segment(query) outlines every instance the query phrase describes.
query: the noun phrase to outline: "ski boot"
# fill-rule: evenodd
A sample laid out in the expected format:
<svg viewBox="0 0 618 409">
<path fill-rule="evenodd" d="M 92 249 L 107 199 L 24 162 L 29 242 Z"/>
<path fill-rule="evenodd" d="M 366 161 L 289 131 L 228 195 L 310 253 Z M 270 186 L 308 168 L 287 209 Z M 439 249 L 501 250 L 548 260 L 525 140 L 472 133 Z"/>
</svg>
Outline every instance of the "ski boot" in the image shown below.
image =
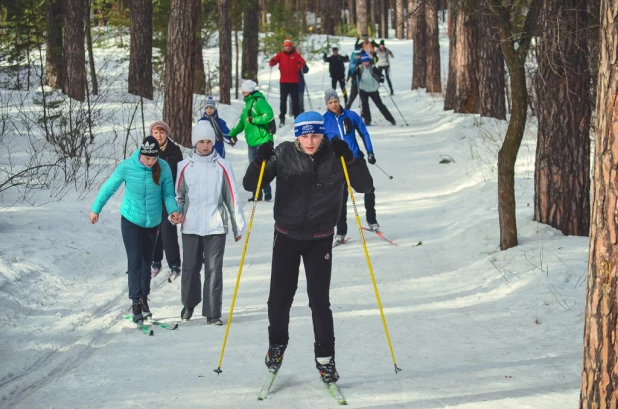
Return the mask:
<svg viewBox="0 0 618 409">
<path fill-rule="evenodd" d="M 168 282 L 171 283 L 177 278 L 179 277 L 181 273 L 181 269 L 180 266 L 171 266 L 170 268 L 171 272 L 168 278 Z"/>
<path fill-rule="evenodd" d="M 374 223 L 368 223 L 368 227 L 372 232 L 376 232 L 380 231 L 380 227 L 376 220 L 376 222 Z"/>
<path fill-rule="evenodd" d="M 151 268 L 151 278 L 154 278 L 160 273 L 162 266 L 161 262 L 153 262 Z"/>
<path fill-rule="evenodd" d="M 264 194 L 264 199 L 265 201 L 270 202 L 272 199 L 272 195 L 271 193 L 268 193 Z"/>
<path fill-rule="evenodd" d="M 138 302 L 134 302 L 131 307 L 132 313 L 132 319 L 134 323 L 138 324 L 142 322 L 143 322 L 144 318 L 142 314 L 142 310 L 141 305 L 138 300 Z"/>
<path fill-rule="evenodd" d="M 329 384 L 336 383 L 340 378 L 335 366 L 335 362 L 333 357 L 315 357 L 316 367 L 318 370 L 322 379 L 325 384 Z"/>
<path fill-rule="evenodd" d="M 338 234 L 334 236 L 333 248 L 341 244 L 345 239 L 345 235 L 340 235 Z"/>
<path fill-rule="evenodd" d="M 148 303 L 148 299 L 145 297 L 139 299 L 140 306 L 142 315 L 144 320 L 146 320 L 152 317 L 152 314 L 149 308 Z"/>
<path fill-rule="evenodd" d="M 182 311 L 181 312 L 181 320 L 185 322 L 190 320 L 192 316 L 194 309 L 192 308 L 183 307 Z"/>
<path fill-rule="evenodd" d="M 223 324 L 221 319 L 219 318 L 207 318 L 207 325 L 209 325 L 222 326 Z"/>
<path fill-rule="evenodd" d="M 274 372 L 278 371 L 281 365 L 285 350 L 287 348 L 287 344 L 280 345 L 276 344 L 269 344 L 269 348 L 265 358 L 265 364 L 269 370 L 269 371 Z"/>
</svg>

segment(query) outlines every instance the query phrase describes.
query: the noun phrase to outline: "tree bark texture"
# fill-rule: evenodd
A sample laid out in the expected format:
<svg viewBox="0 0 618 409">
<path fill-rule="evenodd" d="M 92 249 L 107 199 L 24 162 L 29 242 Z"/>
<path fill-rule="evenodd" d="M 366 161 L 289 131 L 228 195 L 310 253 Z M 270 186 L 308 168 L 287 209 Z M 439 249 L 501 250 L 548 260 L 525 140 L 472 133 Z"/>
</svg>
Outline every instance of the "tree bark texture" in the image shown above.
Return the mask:
<svg viewBox="0 0 618 409">
<path fill-rule="evenodd" d="M 248 0 L 244 10 L 243 42 L 242 45 L 242 79 L 250 79 L 257 82 L 259 42 L 258 41 L 259 22 L 257 17 L 259 13 L 259 5 L 257 0 Z"/>
<path fill-rule="evenodd" d="M 321 3 L 322 11 L 322 33 L 329 35 L 335 35 L 335 28 L 339 20 L 339 13 L 338 2 L 333 0 L 326 1 L 326 0 Z"/>
<path fill-rule="evenodd" d="M 590 75 L 588 67 L 588 54 L 586 38 L 587 14 L 585 2 L 581 0 L 564 0 L 558 3 L 546 1 L 542 13 L 541 35 L 538 44 L 537 104 L 538 130 L 535 170 L 534 220 L 554 227 L 566 235 L 587 236 L 589 232 L 590 216 L 590 131 L 591 107 L 589 99 Z"/>
<path fill-rule="evenodd" d="M 425 0 L 425 18 L 426 40 L 426 91 L 429 93 L 442 93 L 441 80 L 439 36 L 438 27 L 438 0 Z"/>
<path fill-rule="evenodd" d="M 219 99 L 222 104 L 231 104 L 230 91 L 232 87 L 232 46 L 231 35 L 230 0 L 218 0 L 219 14 L 219 77 L 220 95 Z"/>
<path fill-rule="evenodd" d="M 202 30 L 204 18 L 203 17 L 204 13 L 202 0 L 191 0 L 193 1 L 197 1 L 197 8 L 198 12 L 197 21 L 195 45 L 195 61 L 194 84 L 194 94 L 205 95 L 206 91 L 206 80 L 203 55 L 203 47 Z"/>
<path fill-rule="evenodd" d="M 64 0 L 64 26 L 63 55 L 65 70 L 65 74 L 63 88 L 64 93 L 73 99 L 83 102 L 85 100 L 86 84 L 85 55 L 84 20 L 85 14 L 85 2 L 82 0 Z"/>
<path fill-rule="evenodd" d="M 427 36 L 425 13 L 425 7 L 418 7 L 418 6 L 422 0 L 418 0 L 414 2 L 414 13 L 410 16 L 414 21 L 412 25 L 415 29 L 413 44 L 413 57 L 412 90 L 420 88 L 426 88 L 427 70 L 427 53 L 426 34 Z"/>
<path fill-rule="evenodd" d="M 381 37 L 384 39 L 388 39 L 389 20 L 388 15 L 389 9 L 388 4 L 388 0 L 380 0 L 381 6 L 382 8 L 380 25 Z"/>
<path fill-rule="evenodd" d="M 448 25 L 447 30 L 449 38 L 449 61 L 448 68 L 447 87 L 445 97 L 444 110 L 454 110 L 456 105 L 456 71 L 457 63 L 456 56 L 457 58 L 456 45 L 456 26 L 458 10 L 457 1 L 459 0 L 448 0 L 448 12 L 449 18 L 447 23 Z"/>
<path fill-rule="evenodd" d="M 348 7 L 350 23 L 352 25 L 357 26 L 356 13 L 356 2 L 359 0 L 348 0 Z M 359 36 L 362 33 L 358 32 Z"/>
<path fill-rule="evenodd" d="M 395 11 L 397 16 L 396 37 L 398 39 L 403 39 L 404 37 L 404 0 L 396 0 L 396 4 Z"/>
<path fill-rule="evenodd" d="M 46 78 L 45 83 L 52 88 L 63 89 L 63 43 L 62 32 L 63 28 L 62 7 L 62 0 L 46 0 L 45 4 L 46 10 Z"/>
<path fill-rule="evenodd" d="M 477 15 L 461 8 L 457 14 L 456 31 L 456 78 L 456 101 L 455 112 L 462 113 L 480 113 L 480 101 L 478 76 L 479 70 L 478 47 L 478 20 Z"/>
<path fill-rule="evenodd" d="M 374 37 L 378 37 L 379 33 L 376 29 L 377 25 L 379 22 L 378 16 L 378 12 L 380 5 L 378 0 L 373 0 L 368 2 L 369 13 L 370 17 L 370 31 Z M 336 6 L 336 1 L 332 1 L 332 4 Z"/>
<path fill-rule="evenodd" d="M 502 120 L 506 120 L 505 86 L 505 65 L 503 53 L 500 47 L 499 32 L 496 23 L 496 17 L 487 7 L 484 0 L 481 2 L 482 8 L 479 15 L 479 40 L 478 55 L 481 62 L 479 69 L 480 103 L 480 114 L 484 117 L 492 117 Z"/>
<path fill-rule="evenodd" d="M 152 26 L 152 15 L 153 11 L 152 0 L 132 0 L 131 5 L 130 38 L 130 56 L 128 82 L 128 93 L 152 100 L 153 98 L 152 57 L 152 39 L 153 35 Z"/>
<path fill-rule="evenodd" d="M 172 0 L 171 3 L 168 27 L 168 35 L 166 61 L 165 90 L 165 97 L 163 113 L 163 119 L 170 127 L 172 139 L 187 147 L 192 147 L 191 136 L 193 109 L 193 98 L 195 59 L 195 46 L 197 19 L 197 1 Z"/>
<path fill-rule="evenodd" d="M 91 93 L 95 96 L 99 94 L 98 89 L 98 84 L 96 68 L 94 59 L 93 46 L 92 36 L 90 22 L 90 18 L 88 14 L 86 14 L 84 24 L 85 22 L 85 28 L 86 40 L 88 55 L 89 65 L 92 88 Z M 88 9 L 90 9 L 91 1 L 87 0 Z"/>
<path fill-rule="evenodd" d="M 618 4 L 613 0 L 601 0 L 600 13 L 599 73 L 598 77 L 593 196 L 587 283 L 583 363 L 580 402 L 579 409 L 606 409 L 615 408 L 618 404 L 618 346 L 616 336 L 616 329 L 618 325 L 618 247 L 618 220 L 616 215 L 618 199 L 618 120 Z"/>
<path fill-rule="evenodd" d="M 415 25 L 416 20 L 413 14 L 419 6 L 423 0 L 407 0 L 407 12 L 404 17 L 406 24 L 406 38 L 413 41 L 416 30 Z"/>
<path fill-rule="evenodd" d="M 356 24 L 357 32 L 359 36 L 367 32 L 367 19 L 366 0 L 356 0 Z"/>
</svg>

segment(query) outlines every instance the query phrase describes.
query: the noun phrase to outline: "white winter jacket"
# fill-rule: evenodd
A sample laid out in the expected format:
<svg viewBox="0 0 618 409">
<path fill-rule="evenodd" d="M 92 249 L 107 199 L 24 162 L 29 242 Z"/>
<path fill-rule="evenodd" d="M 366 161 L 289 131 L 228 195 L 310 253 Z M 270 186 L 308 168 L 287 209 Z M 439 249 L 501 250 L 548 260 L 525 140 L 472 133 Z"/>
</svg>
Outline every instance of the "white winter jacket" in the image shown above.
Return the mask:
<svg viewBox="0 0 618 409">
<path fill-rule="evenodd" d="M 229 162 L 219 156 L 215 149 L 209 156 L 201 156 L 194 151 L 190 153 L 188 158 L 182 161 L 178 165 L 176 188 L 177 198 L 180 210 L 184 214 L 186 219 L 182 226 L 182 233 L 203 236 L 228 233 L 228 218 L 235 236 L 242 235 L 245 227 L 245 220 L 234 174 Z"/>
</svg>

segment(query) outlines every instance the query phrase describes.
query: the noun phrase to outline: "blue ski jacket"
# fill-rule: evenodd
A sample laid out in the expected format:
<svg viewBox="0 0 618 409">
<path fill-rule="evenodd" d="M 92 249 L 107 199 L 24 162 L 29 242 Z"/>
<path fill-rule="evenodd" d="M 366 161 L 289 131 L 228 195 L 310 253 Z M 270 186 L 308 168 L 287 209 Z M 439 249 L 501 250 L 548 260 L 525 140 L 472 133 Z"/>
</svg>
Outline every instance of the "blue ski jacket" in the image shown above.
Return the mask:
<svg viewBox="0 0 618 409">
<path fill-rule="evenodd" d="M 329 140 L 331 140 L 336 137 L 346 141 L 352 151 L 355 158 L 363 158 L 364 156 L 360 149 L 356 139 L 355 130 L 361 135 L 367 153 L 373 153 L 373 149 L 369 134 L 360 116 L 355 112 L 347 109 L 341 108 L 340 114 L 336 115 L 329 111 L 323 114 L 324 120 L 325 133 Z"/>
</svg>

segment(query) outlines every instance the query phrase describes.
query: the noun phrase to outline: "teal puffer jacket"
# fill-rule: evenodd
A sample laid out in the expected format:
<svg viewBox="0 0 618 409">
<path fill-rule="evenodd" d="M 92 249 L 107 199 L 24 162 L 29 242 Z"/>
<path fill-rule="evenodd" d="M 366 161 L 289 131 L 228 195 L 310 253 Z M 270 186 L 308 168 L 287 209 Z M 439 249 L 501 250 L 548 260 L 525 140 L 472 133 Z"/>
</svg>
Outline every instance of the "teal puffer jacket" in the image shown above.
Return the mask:
<svg viewBox="0 0 618 409">
<path fill-rule="evenodd" d="M 107 202 L 124 182 L 126 190 L 120 210 L 121 215 L 131 222 L 141 227 L 147 228 L 156 227 L 161 223 L 162 209 L 162 200 L 169 214 L 179 211 L 175 198 L 174 183 L 169 165 L 163 159 L 157 159 L 161 169 L 160 185 L 155 184 L 152 177 L 152 169 L 148 168 L 139 161 L 140 153 L 138 149 L 132 156 L 122 161 L 107 181 L 102 186 L 91 208 L 92 212 L 99 214 Z"/>
</svg>

